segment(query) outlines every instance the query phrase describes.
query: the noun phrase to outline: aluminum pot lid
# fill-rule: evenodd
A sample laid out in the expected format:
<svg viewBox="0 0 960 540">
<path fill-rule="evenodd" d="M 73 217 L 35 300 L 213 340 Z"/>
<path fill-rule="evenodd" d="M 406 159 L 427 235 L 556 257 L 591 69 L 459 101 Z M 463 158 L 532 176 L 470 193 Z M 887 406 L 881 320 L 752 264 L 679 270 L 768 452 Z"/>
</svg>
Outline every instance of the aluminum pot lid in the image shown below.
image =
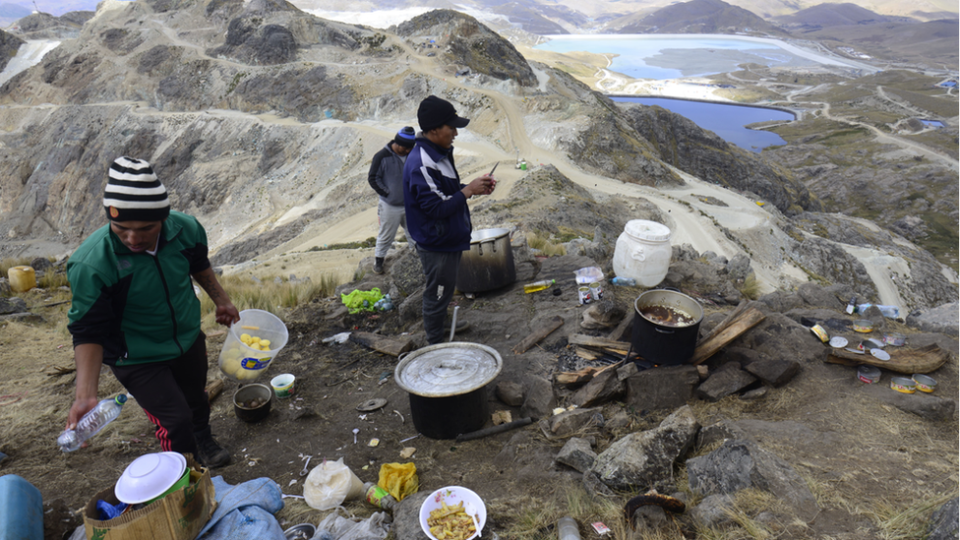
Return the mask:
<svg viewBox="0 0 960 540">
<path fill-rule="evenodd" d="M 659 242 L 668 241 L 671 236 L 671 230 L 666 226 L 660 223 L 646 220 L 631 220 L 625 224 L 624 231 L 629 235 L 642 240 L 653 242 Z"/>
<path fill-rule="evenodd" d="M 445 397 L 465 394 L 482 387 L 493 380 L 502 370 L 502 359 L 498 352 L 492 348 L 484 345 L 466 342 L 451 342 L 428 346 L 411 353 L 401 360 L 395 370 L 395 378 L 398 385 L 409 393 L 424 397 Z"/>
<path fill-rule="evenodd" d="M 496 240 L 510 234 L 510 230 L 506 228 L 493 228 L 489 229 L 472 230 L 471 234 L 471 244 L 479 243 Z"/>
</svg>

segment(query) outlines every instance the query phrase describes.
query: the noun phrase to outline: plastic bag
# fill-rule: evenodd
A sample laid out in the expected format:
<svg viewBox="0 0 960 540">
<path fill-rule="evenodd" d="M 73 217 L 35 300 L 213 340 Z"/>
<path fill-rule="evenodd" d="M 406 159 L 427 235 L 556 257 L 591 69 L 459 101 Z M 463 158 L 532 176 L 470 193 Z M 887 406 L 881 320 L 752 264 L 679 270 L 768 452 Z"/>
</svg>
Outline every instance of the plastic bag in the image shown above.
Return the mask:
<svg viewBox="0 0 960 540">
<path fill-rule="evenodd" d="M 595 266 L 593 267 L 587 267 L 581 268 L 575 272 L 576 280 L 577 284 L 582 285 L 586 285 L 603 280 L 604 275 L 601 269 Z"/>
<path fill-rule="evenodd" d="M 363 484 L 360 480 L 343 462 L 343 457 L 335 461 L 325 461 L 310 471 L 305 481 L 303 494 L 307 504 L 316 510 L 328 510 L 338 506 L 348 499 L 360 498 L 364 493 Z"/>
<path fill-rule="evenodd" d="M 342 517 L 335 511 L 330 514 L 319 523 L 315 534 L 311 540 L 367 540 L 373 538 L 386 538 L 389 532 L 391 520 L 390 515 L 384 512 L 376 512 L 366 519 L 358 522 Z"/>
<path fill-rule="evenodd" d="M 415 464 L 411 462 L 406 464 L 396 463 L 386 463 L 382 465 L 379 474 L 378 485 L 388 491 L 397 501 L 401 501 L 405 497 L 413 494 L 417 492 L 419 488 L 419 482 Z"/>
<path fill-rule="evenodd" d="M 364 311 L 374 311 L 374 306 L 383 296 L 379 288 L 373 288 L 369 291 L 364 291 L 357 289 L 348 294 L 341 293 L 341 299 L 343 304 L 349 308 L 349 313 L 354 314 Z"/>
</svg>

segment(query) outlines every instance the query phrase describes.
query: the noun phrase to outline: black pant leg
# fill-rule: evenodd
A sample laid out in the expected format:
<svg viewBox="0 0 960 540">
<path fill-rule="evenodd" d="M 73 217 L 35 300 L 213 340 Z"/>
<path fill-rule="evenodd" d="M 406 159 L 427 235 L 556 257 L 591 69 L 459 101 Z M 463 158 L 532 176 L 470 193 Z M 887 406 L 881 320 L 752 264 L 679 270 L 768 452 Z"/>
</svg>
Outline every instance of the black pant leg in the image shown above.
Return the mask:
<svg viewBox="0 0 960 540">
<path fill-rule="evenodd" d="M 444 326 L 447 308 L 455 290 L 458 271 L 462 252 L 440 252 L 424 250 L 418 246 L 417 250 L 423 267 L 426 283 L 423 296 L 423 310 L 424 328 L 429 345 L 443 342 Z"/>
</svg>

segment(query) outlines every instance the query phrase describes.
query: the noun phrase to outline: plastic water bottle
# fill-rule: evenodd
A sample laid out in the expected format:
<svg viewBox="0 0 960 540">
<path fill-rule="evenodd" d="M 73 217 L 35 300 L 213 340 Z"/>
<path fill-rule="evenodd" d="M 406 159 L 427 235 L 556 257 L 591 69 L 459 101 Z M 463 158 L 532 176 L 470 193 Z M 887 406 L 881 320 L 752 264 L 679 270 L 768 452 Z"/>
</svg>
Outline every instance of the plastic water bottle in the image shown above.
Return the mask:
<svg viewBox="0 0 960 540">
<path fill-rule="evenodd" d="M 62 452 L 71 452 L 80 448 L 82 443 L 91 438 L 109 423 L 118 417 L 127 398 L 126 394 L 120 394 L 113 398 L 101 400 L 93 409 L 86 413 L 78 423 L 75 429 L 66 430 L 58 437 L 57 442 Z"/>
<path fill-rule="evenodd" d="M 531 293 L 541 291 L 546 289 L 556 282 L 552 279 L 550 280 L 544 280 L 531 283 L 524 285 L 524 293 Z"/>
<path fill-rule="evenodd" d="M 560 519 L 558 523 L 559 540 L 581 540 L 581 538 L 577 522 L 571 517 L 567 516 Z"/>
<path fill-rule="evenodd" d="M 629 286 L 631 287 L 636 286 L 636 281 L 634 278 L 622 277 L 616 276 L 609 281 L 614 285 L 621 286 Z"/>
</svg>

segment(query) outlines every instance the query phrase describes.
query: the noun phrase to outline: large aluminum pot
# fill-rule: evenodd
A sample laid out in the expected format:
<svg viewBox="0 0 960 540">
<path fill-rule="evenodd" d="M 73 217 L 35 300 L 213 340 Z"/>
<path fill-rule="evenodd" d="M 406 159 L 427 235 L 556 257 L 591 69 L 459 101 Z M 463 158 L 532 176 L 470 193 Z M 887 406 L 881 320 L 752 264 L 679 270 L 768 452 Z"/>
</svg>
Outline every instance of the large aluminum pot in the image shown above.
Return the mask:
<svg viewBox="0 0 960 540">
<path fill-rule="evenodd" d="M 427 346 L 402 357 L 395 369 L 395 379 L 400 388 L 408 392 L 413 423 L 417 431 L 427 437 L 435 439 L 452 439 L 461 434 L 472 432 L 482 428 L 488 417 L 486 385 L 494 380 L 502 369 L 502 358 L 496 350 L 484 345 L 466 342 L 449 342 Z"/>
<path fill-rule="evenodd" d="M 463 253 L 461 260 L 457 281 L 457 290 L 470 293 L 486 291 L 500 288 L 514 283 L 516 279 L 516 273 L 510 239 L 510 230 L 502 228 L 474 230 L 471 234 L 471 243 L 470 250 Z"/>
<path fill-rule="evenodd" d="M 700 324 L 703 318 L 703 308 L 696 300 L 679 292 L 667 290 L 650 290 L 641 294 L 635 301 L 636 316 L 634 322 L 632 337 L 633 349 L 646 361 L 659 365 L 676 365 L 684 363 L 692 357 L 698 341 Z"/>
</svg>

